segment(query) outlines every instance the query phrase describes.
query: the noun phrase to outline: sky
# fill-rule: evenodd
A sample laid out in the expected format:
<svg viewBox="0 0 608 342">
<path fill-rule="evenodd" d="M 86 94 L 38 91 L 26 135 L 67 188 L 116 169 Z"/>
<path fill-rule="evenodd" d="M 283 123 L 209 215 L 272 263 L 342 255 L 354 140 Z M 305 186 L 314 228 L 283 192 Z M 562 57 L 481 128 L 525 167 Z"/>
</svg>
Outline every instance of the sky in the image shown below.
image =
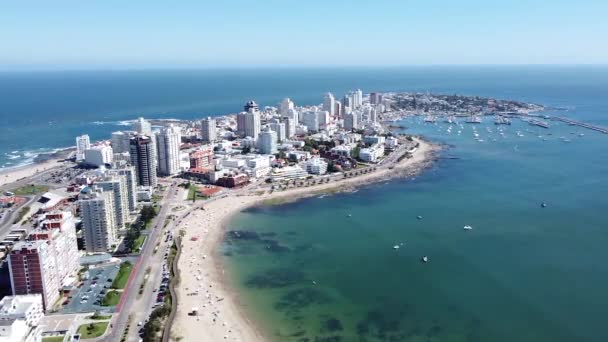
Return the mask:
<svg viewBox="0 0 608 342">
<path fill-rule="evenodd" d="M 16 1 L 0 1 L 0 70 L 40 69 L 159 68 L 202 68 L 292 66 L 360 66 L 522 64 L 608 64 L 608 0 L 369 0 L 183 0 L 179 1 L 127 0 L 20 0 Z"/>
</svg>

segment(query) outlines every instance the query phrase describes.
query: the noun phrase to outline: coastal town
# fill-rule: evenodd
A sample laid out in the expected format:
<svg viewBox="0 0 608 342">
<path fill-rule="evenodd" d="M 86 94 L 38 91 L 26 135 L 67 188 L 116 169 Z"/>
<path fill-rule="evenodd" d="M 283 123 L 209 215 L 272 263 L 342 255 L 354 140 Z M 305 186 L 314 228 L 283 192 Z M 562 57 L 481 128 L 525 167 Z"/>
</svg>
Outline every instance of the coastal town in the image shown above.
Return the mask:
<svg viewBox="0 0 608 342">
<path fill-rule="evenodd" d="M 130 130 L 116 131 L 106 140 L 92 142 L 86 133 L 75 138 L 76 149 L 70 149 L 65 158 L 50 160 L 1 175 L 0 250 L 2 254 L 0 318 L 8 328 L 3 341 L 69 341 L 92 339 L 99 341 L 177 341 L 203 335 L 209 340 L 254 341 L 263 339 L 242 315 L 222 283 L 222 272 L 214 260 L 215 248 L 223 237 L 223 229 L 230 216 L 250 206 L 292 200 L 299 197 L 348 188 L 386 178 L 415 174 L 428 165 L 439 147 L 418 137 L 396 132 L 397 122 L 405 116 L 418 115 L 429 121 L 460 116 L 470 118 L 491 116 L 500 121 L 512 116 L 529 117 L 544 108 L 537 105 L 475 97 L 404 93 L 368 93 L 355 89 L 339 99 L 329 92 L 324 95 L 320 104 L 299 106 L 287 97 L 275 106 L 260 107 L 255 101 L 247 101 L 240 112 L 229 115 L 204 117 L 198 120 L 135 120 Z"/>
</svg>

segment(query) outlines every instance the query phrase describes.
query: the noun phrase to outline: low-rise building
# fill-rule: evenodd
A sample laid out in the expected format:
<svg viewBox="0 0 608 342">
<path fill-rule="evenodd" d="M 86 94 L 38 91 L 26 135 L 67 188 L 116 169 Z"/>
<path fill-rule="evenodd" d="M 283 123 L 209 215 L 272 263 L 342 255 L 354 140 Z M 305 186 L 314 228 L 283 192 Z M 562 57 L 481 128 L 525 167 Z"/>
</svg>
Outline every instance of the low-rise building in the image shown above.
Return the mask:
<svg viewBox="0 0 608 342">
<path fill-rule="evenodd" d="M 359 159 L 363 161 L 368 162 L 374 163 L 378 161 L 383 155 L 384 157 L 384 147 L 381 145 L 373 145 L 372 147 L 366 148 L 361 149 L 359 153 Z"/>
<path fill-rule="evenodd" d="M 249 178 L 247 175 L 243 174 L 237 174 L 239 175 L 229 176 L 224 176 L 217 180 L 216 185 L 224 187 L 229 188 L 239 187 L 245 185 L 249 182 Z"/>
<path fill-rule="evenodd" d="M 99 167 L 107 164 L 111 164 L 113 160 L 113 151 L 112 147 L 105 145 L 100 145 L 98 146 L 93 146 L 92 148 L 85 150 L 84 155 L 84 160 L 86 164 L 93 166 Z"/>
<path fill-rule="evenodd" d="M 306 166 L 306 170 L 309 174 L 322 175 L 326 173 L 329 164 L 320 158 L 313 158 L 309 160 L 308 160 L 305 165 Z"/>
<path fill-rule="evenodd" d="M 285 166 L 287 167 L 273 169 L 270 178 L 274 182 L 297 179 L 303 179 L 308 177 L 310 175 L 302 167 L 298 166 Z"/>
</svg>

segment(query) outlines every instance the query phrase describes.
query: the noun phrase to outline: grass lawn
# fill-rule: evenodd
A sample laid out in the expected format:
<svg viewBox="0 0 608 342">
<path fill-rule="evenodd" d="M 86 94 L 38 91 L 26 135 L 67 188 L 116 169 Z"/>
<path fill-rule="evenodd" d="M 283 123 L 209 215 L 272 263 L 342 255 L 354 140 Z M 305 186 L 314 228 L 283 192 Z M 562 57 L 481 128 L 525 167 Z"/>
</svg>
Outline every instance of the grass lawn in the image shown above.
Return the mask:
<svg viewBox="0 0 608 342">
<path fill-rule="evenodd" d="M 46 186 L 26 185 L 11 191 L 14 192 L 16 196 L 33 195 L 41 193 L 46 192 L 50 189 Z"/>
<path fill-rule="evenodd" d="M 44 337 L 42 338 L 42 342 L 63 342 L 65 337 L 65 335 L 60 335 L 62 336 L 58 336 Z"/>
<path fill-rule="evenodd" d="M 94 320 L 107 320 L 111 319 L 112 315 L 93 315 L 86 318 L 88 318 Z"/>
<path fill-rule="evenodd" d="M 109 322 L 101 322 L 99 323 L 84 324 L 78 327 L 78 333 L 81 335 L 81 339 L 89 339 L 98 337 L 104 334 L 108 326 Z"/>
<path fill-rule="evenodd" d="M 112 288 L 117 289 L 122 289 L 125 287 L 128 280 L 130 274 L 133 268 L 133 265 L 129 262 L 125 262 L 120 265 L 120 268 L 117 275 L 112 284 Z"/>
<path fill-rule="evenodd" d="M 108 291 L 103 299 L 102 298 L 101 306 L 116 306 L 120 300 L 121 293 L 117 291 Z"/>
<path fill-rule="evenodd" d="M 133 246 L 133 250 L 134 252 L 138 251 L 141 246 L 142 246 L 144 242 L 146 237 L 144 235 L 140 235 L 134 242 Z"/>
</svg>

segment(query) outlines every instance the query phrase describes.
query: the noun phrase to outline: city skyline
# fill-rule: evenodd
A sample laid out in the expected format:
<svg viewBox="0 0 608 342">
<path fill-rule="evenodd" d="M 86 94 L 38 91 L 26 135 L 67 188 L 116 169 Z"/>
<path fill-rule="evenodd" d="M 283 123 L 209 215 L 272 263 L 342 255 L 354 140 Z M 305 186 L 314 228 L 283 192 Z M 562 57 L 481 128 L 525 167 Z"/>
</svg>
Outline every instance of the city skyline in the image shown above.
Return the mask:
<svg viewBox="0 0 608 342">
<path fill-rule="evenodd" d="M 7 3 L 0 5 L 0 36 L 4 52 L 0 58 L 0 70 L 125 69 L 166 68 L 199 68 L 325 66 L 361 66 L 518 64 L 608 64 L 608 49 L 599 43 L 608 31 L 608 26 L 601 16 L 608 8 L 608 3 L 594 0 L 581 1 L 575 7 L 565 1 L 514 1 L 495 3 L 471 0 L 454 3 L 443 0 L 424 2 L 331 2 L 309 1 L 305 3 L 274 1 L 256 2 L 255 6 L 244 0 L 223 3 L 200 4 L 188 1 L 179 7 L 152 2 L 137 2 L 121 3 L 113 1 L 80 3 L 73 1 L 21 3 Z"/>
</svg>

